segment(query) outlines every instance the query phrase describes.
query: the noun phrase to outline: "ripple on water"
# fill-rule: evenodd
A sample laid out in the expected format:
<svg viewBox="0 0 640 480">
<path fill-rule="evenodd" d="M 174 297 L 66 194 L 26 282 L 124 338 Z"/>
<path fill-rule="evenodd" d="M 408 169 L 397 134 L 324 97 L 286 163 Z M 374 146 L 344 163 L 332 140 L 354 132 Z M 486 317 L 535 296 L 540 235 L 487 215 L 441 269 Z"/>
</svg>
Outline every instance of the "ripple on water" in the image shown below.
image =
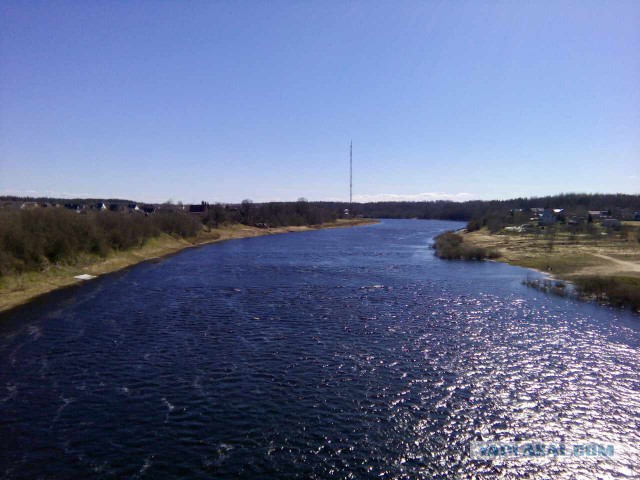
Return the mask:
<svg viewBox="0 0 640 480">
<path fill-rule="evenodd" d="M 0 325 L 0 410 L 0 462 L 0 470 L 8 477 L 42 477 L 55 464 L 57 477 L 209 478 L 214 477 L 347 478 L 588 477 L 634 478 L 640 459 L 637 449 L 607 460 L 478 462 L 468 458 L 471 440 L 603 441 L 634 447 L 640 440 L 640 336 L 637 320 L 613 311 L 542 295 L 521 287 L 521 270 L 498 264 L 441 262 L 426 249 L 430 237 L 453 223 L 392 221 L 371 228 L 324 231 L 230 242 L 187 251 L 158 263 L 141 265 L 117 276 L 99 279 L 43 307 L 22 309 Z"/>
</svg>

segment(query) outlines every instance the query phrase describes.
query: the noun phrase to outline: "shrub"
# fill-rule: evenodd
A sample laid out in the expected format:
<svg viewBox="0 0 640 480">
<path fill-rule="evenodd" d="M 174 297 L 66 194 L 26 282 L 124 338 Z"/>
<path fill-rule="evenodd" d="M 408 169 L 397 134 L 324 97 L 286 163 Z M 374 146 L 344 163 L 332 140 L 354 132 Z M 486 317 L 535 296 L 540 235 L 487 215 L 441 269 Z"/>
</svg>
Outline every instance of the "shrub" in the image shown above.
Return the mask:
<svg viewBox="0 0 640 480">
<path fill-rule="evenodd" d="M 476 219 L 472 219 L 467 223 L 467 227 L 466 227 L 468 232 L 471 232 L 479 230 L 482 226 L 481 222 L 480 221 Z"/>
<path fill-rule="evenodd" d="M 210 206 L 206 213 L 199 215 L 187 214 L 181 211 L 158 212 L 148 216 L 136 212 L 128 213 L 105 211 L 92 211 L 81 214 L 61 208 L 40 208 L 32 210 L 0 211 L 0 275 L 41 270 L 49 264 L 74 263 L 81 254 L 94 254 L 105 258 L 111 250 L 122 250 L 141 247 L 148 240 L 163 233 L 180 237 L 192 237 L 197 235 L 204 225 L 208 227 L 217 226 L 223 223 L 235 223 L 242 220 L 252 223 L 262 223 L 270 226 L 313 225 L 337 219 L 340 211 L 329 205 L 300 199 L 296 202 L 277 202 L 258 204 L 246 201 L 238 208 L 219 205 Z"/>
<path fill-rule="evenodd" d="M 495 251 L 481 247 L 464 244 L 464 240 L 462 236 L 451 232 L 447 232 L 440 235 L 435 238 L 434 246 L 436 255 L 440 258 L 450 260 L 458 259 L 473 260 L 495 259 L 500 257 L 499 253 Z"/>
<path fill-rule="evenodd" d="M 114 212 L 90 212 L 86 214 L 80 214 L 64 209 L 49 208 L 25 211 L 8 211 L 0 212 L 0 275 L 5 276 L 14 273 L 41 270 L 51 263 L 74 263 L 82 253 L 94 254 L 104 257 L 112 250 L 120 250 L 142 246 L 147 240 L 164 232 L 173 235 L 188 237 L 196 235 L 202 227 L 200 220 L 183 213 L 160 213 L 149 217 L 136 213 L 127 214 Z"/>
<path fill-rule="evenodd" d="M 196 216 L 178 212 L 159 212 L 151 217 L 153 226 L 158 230 L 171 235 L 186 237 L 193 237 L 199 232 L 202 226 L 202 222 L 200 218 Z"/>
<path fill-rule="evenodd" d="M 591 276 L 587 277 L 578 277 L 573 281 L 581 295 L 594 297 L 600 301 L 606 301 L 619 306 L 627 305 L 630 306 L 635 310 L 640 310 L 640 278 L 621 276 Z"/>
</svg>

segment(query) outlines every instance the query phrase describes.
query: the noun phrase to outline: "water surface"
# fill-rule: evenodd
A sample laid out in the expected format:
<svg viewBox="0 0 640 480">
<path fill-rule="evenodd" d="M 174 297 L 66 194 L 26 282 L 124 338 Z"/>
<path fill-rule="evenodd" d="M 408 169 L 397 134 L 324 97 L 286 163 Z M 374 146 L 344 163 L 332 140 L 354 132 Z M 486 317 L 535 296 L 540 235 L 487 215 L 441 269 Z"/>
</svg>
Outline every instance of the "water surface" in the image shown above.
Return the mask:
<svg viewBox="0 0 640 480">
<path fill-rule="evenodd" d="M 149 262 L 47 297 L 0 319 L 0 475 L 9 478 L 455 478 L 482 477 L 525 478 L 636 477 L 640 461 L 640 321 L 629 313 L 546 295 L 520 285 L 528 271 L 494 262 L 447 262 L 436 259 L 428 246 L 434 234 L 461 225 L 453 222 L 387 220 L 378 225 L 244 239 L 192 249 L 158 262 Z M 470 440 L 577 441 L 595 439 L 627 446 L 630 452 L 607 459 L 575 461 L 549 459 L 493 464 L 469 459 Z"/>
</svg>

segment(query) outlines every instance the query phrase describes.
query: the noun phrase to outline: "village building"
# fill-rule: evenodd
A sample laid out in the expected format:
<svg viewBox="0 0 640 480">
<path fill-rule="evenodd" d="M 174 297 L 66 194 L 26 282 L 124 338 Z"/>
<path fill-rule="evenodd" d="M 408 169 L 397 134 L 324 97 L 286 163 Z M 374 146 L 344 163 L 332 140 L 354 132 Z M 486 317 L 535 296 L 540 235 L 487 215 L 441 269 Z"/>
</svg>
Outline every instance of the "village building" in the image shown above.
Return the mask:
<svg viewBox="0 0 640 480">
<path fill-rule="evenodd" d="M 202 213 L 206 213 L 208 207 L 207 203 L 203 201 L 201 204 L 195 204 L 189 205 L 188 213 L 194 213 L 198 214 Z"/>
<path fill-rule="evenodd" d="M 79 213 L 83 210 L 83 206 L 79 204 L 73 203 L 66 203 L 68 204 L 64 204 L 64 208 L 70 210 L 74 211 L 78 213 Z"/>
<path fill-rule="evenodd" d="M 613 229 L 616 230 L 620 229 L 621 225 L 621 221 L 619 219 L 611 218 L 607 218 L 602 221 L 602 227 L 609 229 Z"/>
<path fill-rule="evenodd" d="M 540 216 L 539 221 L 539 225 L 542 226 L 548 226 L 552 225 L 556 223 L 556 217 L 552 211 L 550 210 L 545 210 Z"/>
<path fill-rule="evenodd" d="M 39 206 L 37 202 L 24 202 L 20 207 L 21 210 L 26 210 L 38 208 Z"/>
</svg>

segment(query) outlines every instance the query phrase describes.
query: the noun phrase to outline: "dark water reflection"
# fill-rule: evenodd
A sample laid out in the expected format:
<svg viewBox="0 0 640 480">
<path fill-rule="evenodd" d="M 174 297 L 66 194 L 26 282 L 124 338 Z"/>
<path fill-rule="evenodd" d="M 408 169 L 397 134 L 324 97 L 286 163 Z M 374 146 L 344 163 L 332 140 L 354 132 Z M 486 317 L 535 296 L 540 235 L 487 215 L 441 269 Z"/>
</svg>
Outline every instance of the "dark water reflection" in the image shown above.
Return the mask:
<svg viewBox="0 0 640 480">
<path fill-rule="evenodd" d="M 495 263 L 442 262 L 426 247 L 434 234 L 458 224 L 432 221 L 385 221 L 381 225 L 241 240 L 190 250 L 160 262 L 145 264 L 31 305 L 0 320 L 0 474 L 9 478 L 222 478 L 227 477 L 334 478 L 466 478 L 476 476 L 511 478 L 636 478 L 640 461 L 640 319 L 623 312 L 541 294 L 520 285 L 527 271 Z M 609 459 L 513 461 L 494 464 L 469 459 L 469 441 L 476 440 L 607 441 L 628 447 L 626 452 Z"/>
</svg>

